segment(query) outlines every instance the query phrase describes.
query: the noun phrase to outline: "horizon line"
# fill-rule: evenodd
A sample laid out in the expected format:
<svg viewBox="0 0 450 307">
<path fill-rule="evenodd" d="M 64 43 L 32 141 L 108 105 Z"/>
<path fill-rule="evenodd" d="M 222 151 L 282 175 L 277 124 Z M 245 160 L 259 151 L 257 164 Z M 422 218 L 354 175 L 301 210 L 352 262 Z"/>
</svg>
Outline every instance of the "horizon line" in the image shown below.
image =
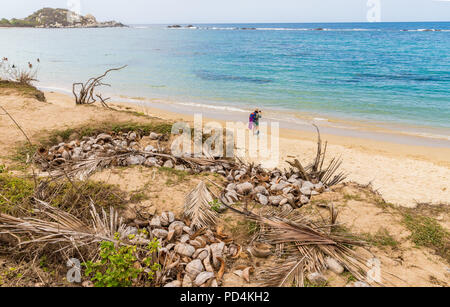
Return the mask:
<svg viewBox="0 0 450 307">
<path fill-rule="evenodd" d="M 392 23 L 450 23 L 450 20 L 441 20 L 437 21 L 383 21 L 379 22 L 357 21 L 323 21 L 319 22 L 315 21 L 313 22 L 297 22 L 299 21 L 291 22 L 287 21 L 279 22 L 274 21 L 272 22 L 267 21 L 265 22 L 241 22 L 243 21 L 235 22 L 181 22 L 159 23 L 137 22 L 131 22 L 133 23 L 123 22 L 129 25 L 143 25 L 141 24 L 150 25 L 172 25 L 181 24 L 179 25 L 186 24 L 186 25 L 193 24 L 321 24 L 326 23 L 330 24 L 357 23 L 375 24 Z"/>
</svg>

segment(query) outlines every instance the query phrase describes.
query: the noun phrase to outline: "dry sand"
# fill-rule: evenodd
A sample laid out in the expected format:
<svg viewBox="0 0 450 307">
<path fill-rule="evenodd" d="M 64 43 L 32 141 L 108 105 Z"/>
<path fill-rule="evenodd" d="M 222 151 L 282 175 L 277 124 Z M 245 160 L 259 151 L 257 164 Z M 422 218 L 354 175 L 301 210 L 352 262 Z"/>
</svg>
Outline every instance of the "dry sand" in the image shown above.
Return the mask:
<svg viewBox="0 0 450 307">
<path fill-rule="evenodd" d="M 343 169 L 350 174 L 349 179 L 364 184 L 372 181 L 386 199 L 394 203 L 412 206 L 416 200 L 422 202 L 429 201 L 449 203 L 450 199 L 448 191 L 450 173 L 448 149 L 424 148 L 328 135 L 322 136 L 331 143 L 328 148 L 330 155 L 341 155 L 344 160 Z M 382 208 L 357 185 L 338 185 L 329 192 L 313 197 L 314 202 L 332 202 L 339 212 L 339 222 L 349 227 L 355 233 L 366 233 L 375 234 L 380 230 L 386 229 L 400 244 L 396 248 L 386 247 L 374 247 L 370 250 L 382 261 L 382 279 L 387 285 L 402 286 L 447 286 L 450 279 L 448 264 L 432 250 L 428 248 L 415 248 L 409 239 L 410 233 L 401 222 L 401 215 L 391 208 Z M 43 136 L 43 132 L 88 124 L 98 121 L 132 121 L 144 122 L 150 120 L 145 117 L 89 106 L 75 106 L 71 97 L 56 93 L 45 93 L 49 102 L 45 103 L 15 95 L 0 95 L 0 105 L 6 108 L 18 122 L 32 140 L 37 140 Z M 149 198 L 137 204 L 128 206 L 125 215 L 158 213 L 169 209 L 177 213 L 182 212 L 184 195 L 194 187 L 202 178 L 192 176 L 174 185 L 168 184 L 168 175 L 151 168 L 133 167 L 125 169 L 109 169 L 96 173 L 91 179 L 119 185 L 124 191 L 144 191 Z M 303 162 L 309 161 L 314 155 L 316 144 L 314 134 L 307 132 L 282 130 L 280 144 L 282 159 L 291 156 L 296 156 Z M 0 115 L 0 164 L 8 162 L 8 157 L 13 151 L 14 144 L 25 140 L 23 135 L 6 115 Z M 151 115 L 170 120 L 193 120 L 188 116 L 149 108 L 145 111 Z M 234 215 L 232 219 L 224 219 L 226 229 L 234 234 L 246 234 L 245 223 L 238 227 L 239 220 Z M 236 277 L 231 271 L 224 276 L 224 286 L 255 286 L 253 276 L 252 283 L 246 283 L 241 279 Z M 342 286 L 348 283 L 345 276 L 332 274 L 328 277 L 331 286 Z M 439 221 L 447 230 L 449 223 L 448 214 L 443 214 Z M 328 209 L 322 209 L 316 206 L 309 206 L 304 209 L 319 210 L 321 215 L 326 216 Z M 242 258 L 235 265 L 246 264 L 251 260 Z M 264 261 L 256 259 L 256 267 L 264 266 Z M 239 236 L 233 236 L 241 245 L 247 242 L 239 242 Z M 346 195 L 355 195 L 347 200 Z M 210 176 L 214 181 L 219 179 Z M 125 109 L 131 106 L 121 106 Z"/>
<path fill-rule="evenodd" d="M 327 134 L 321 137 L 329 142 L 328 157 L 339 156 L 343 158 L 342 169 L 349 174 L 347 181 L 354 181 L 361 184 L 372 183 L 373 187 L 379 191 L 387 201 L 395 204 L 412 207 L 418 203 L 450 203 L 450 148 L 438 148 L 396 144 L 365 139 Z M 0 96 L 0 104 L 8 110 L 20 124 L 29 136 L 38 137 L 42 131 L 47 130 L 67 128 L 71 126 L 76 126 L 95 121 L 107 120 L 112 121 L 126 121 L 131 120 L 142 121 L 149 120 L 144 117 L 97 108 L 93 106 L 75 106 L 71 97 L 60 93 L 46 92 L 47 104 L 14 95 Z M 306 164 L 312 160 L 315 154 L 316 144 L 316 135 L 310 132 L 281 129 L 280 134 L 280 162 L 295 157 Z M 0 155 L 6 155 L 10 150 L 10 144 L 23 140 L 23 136 L 6 116 L 0 116 Z M 192 116 L 149 107 L 143 110 L 141 106 L 127 104 L 113 103 L 114 107 L 142 112 L 162 119 L 192 121 Z M 284 167 L 285 163 L 279 166 Z"/>
</svg>

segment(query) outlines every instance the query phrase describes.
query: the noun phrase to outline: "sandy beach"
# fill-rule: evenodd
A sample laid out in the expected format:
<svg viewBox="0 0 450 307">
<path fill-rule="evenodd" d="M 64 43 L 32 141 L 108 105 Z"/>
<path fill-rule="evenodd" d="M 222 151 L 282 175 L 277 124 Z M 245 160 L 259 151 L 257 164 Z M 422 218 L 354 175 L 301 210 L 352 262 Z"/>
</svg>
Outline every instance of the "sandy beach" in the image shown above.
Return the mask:
<svg viewBox="0 0 450 307">
<path fill-rule="evenodd" d="M 379 141 L 367 138 L 360 138 L 327 133 L 322 133 L 322 140 L 328 142 L 328 158 L 341 156 L 343 161 L 342 168 L 348 175 L 347 181 L 352 181 L 363 185 L 372 184 L 373 188 L 381 193 L 387 202 L 402 206 L 413 207 L 419 203 L 442 204 L 450 204 L 450 148 L 402 144 L 385 141 Z M 285 161 L 297 158 L 306 165 L 314 158 L 317 146 L 317 133 L 304 130 L 296 130 L 280 128 L 280 168 L 289 166 Z M 139 105 L 132 106 L 122 103 L 112 103 L 117 107 L 125 109 L 132 108 L 137 111 L 153 116 L 173 121 L 184 121 L 189 122 L 193 125 L 193 116 L 154 107 L 150 104 L 145 106 Z M 203 118 L 204 122 L 212 121 L 219 122 L 224 126 L 226 121 L 208 118 Z M 64 95 L 52 93 L 46 93 L 50 97 L 56 96 L 65 101 Z M 386 136 L 386 140 L 393 137 Z"/>
<path fill-rule="evenodd" d="M 341 157 L 343 161 L 342 170 L 348 173 L 347 181 L 352 181 L 364 185 L 371 183 L 374 189 L 380 192 L 386 201 L 400 206 L 415 207 L 417 203 L 446 204 L 450 203 L 450 148 L 429 147 L 398 144 L 367 139 L 328 134 L 322 134 L 322 139 L 328 142 L 328 157 Z M 115 120 L 129 120 L 134 117 L 122 114 L 118 117 L 113 111 L 95 112 L 90 112 L 91 107 L 76 107 L 71 96 L 54 92 L 45 92 L 48 102 L 44 108 L 23 112 L 19 109 L 13 112 L 16 118 L 30 135 L 46 130 L 67 127 L 83 123 L 89 118 L 93 120 L 104 120 L 108 118 Z M 315 155 L 317 137 L 314 132 L 297 130 L 280 129 L 280 158 L 281 162 L 280 169 L 288 165 L 282 161 L 298 158 L 302 163 L 308 164 Z M 191 115 L 168 111 L 152 107 L 113 102 L 110 105 L 118 109 L 134 111 L 166 120 L 193 122 Z M 4 125 L 11 126 L 3 121 L 0 133 L 2 142 L 6 145 L 11 138 L 22 138 L 19 132 L 9 129 L 4 129 Z M 5 95 L 2 99 L 2 105 L 7 106 L 13 101 L 17 101 L 18 97 Z M 139 120 L 146 120 L 141 116 L 133 116 Z M 204 118 L 204 123 L 213 119 Z M 26 105 L 24 100 L 22 107 Z"/>
</svg>

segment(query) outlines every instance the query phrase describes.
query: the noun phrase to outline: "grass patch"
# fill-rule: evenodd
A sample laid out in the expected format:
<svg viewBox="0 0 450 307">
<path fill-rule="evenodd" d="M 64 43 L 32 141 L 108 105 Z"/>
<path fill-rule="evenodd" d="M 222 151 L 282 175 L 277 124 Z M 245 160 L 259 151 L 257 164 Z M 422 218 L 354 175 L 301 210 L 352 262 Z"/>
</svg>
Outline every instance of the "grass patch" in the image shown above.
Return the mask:
<svg viewBox="0 0 450 307">
<path fill-rule="evenodd" d="M 347 280 L 347 284 L 351 282 L 355 282 L 358 281 L 356 277 L 350 272 L 349 271 L 345 271 L 342 275 Z"/>
<path fill-rule="evenodd" d="M 399 243 L 385 228 L 380 228 L 377 233 L 373 235 L 369 233 L 363 234 L 362 236 L 364 240 L 376 246 L 381 247 L 386 247 L 388 246 L 394 248 L 398 247 Z"/>
<path fill-rule="evenodd" d="M 158 172 L 166 175 L 169 177 L 166 181 L 166 186 L 171 186 L 179 183 L 185 180 L 186 178 L 189 174 L 187 171 L 178 170 L 171 168 L 164 167 L 160 167 L 159 169 L 158 167 Z"/>
<path fill-rule="evenodd" d="M 76 181 L 72 183 L 66 181 L 58 183 L 51 183 L 44 191 L 43 200 L 63 210 L 79 217 L 89 219 L 89 208 L 91 199 L 97 207 L 108 211 L 110 207 L 119 208 L 123 208 L 127 202 L 128 204 L 126 193 L 120 190 L 118 186 L 89 180 L 84 182 L 80 182 Z"/>
<path fill-rule="evenodd" d="M 353 200 L 354 201 L 362 201 L 364 200 L 361 196 L 353 194 L 344 194 L 344 200 L 347 201 Z"/>
<path fill-rule="evenodd" d="M 437 254 L 445 258 L 450 263 L 450 239 L 449 232 L 444 229 L 437 221 L 430 217 L 423 216 L 406 213 L 404 217 L 403 221 L 405 225 L 411 232 L 410 239 L 418 246 L 423 246 L 431 248 L 436 251 Z"/>
<path fill-rule="evenodd" d="M 28 144 L 30 143 L 24 142 L 16 148 L 15 152 L 13 153 L 11 157 L 10 157 L 13 162 L 16 162 L 22 165 L 26 164 L 29 160 L 36 152 L 39 146 L 33 145 Z"/>
<path fill-rule="evenodd" d="M 234 226 L 231 227 L 231 233 L 235 236 L 243 236 L 247 238 L 248 237 L 253 235 L 259 231 L 260 227 L 260 225 L 256 222 L 243 219 L 241 220 L 237 220 Z"/>
<path fill-rule="evenodd" d="M 89 218 L 89 210 L 91 199 L 97 207 L 109 210 L 110 207 L 119 208 L 123 208 L 128 202 L 126 193 L 120 190 L 118 186 L 95 181 L 77 182 L 71 183 L 67 181 L 46 183 L 44 189 L 38 193 L 40 199 L 54 206 L 80 217 Z M 31 199 L 35 193 L 35 183 L 33 179 L 14 176 L 3 172 L 0 176 L 0 212 L 16 216 L 18 213 L 28 215 L 31 208 Z"/>
<path fill-rule="evenodd" d="M 28 204 L 28 200 L 32 195 L 34 191 L 34 183 L 32 180 L 18 177 L 15 177 L 5 173 L 0 175 L 0 212 L 14 215 L 21 209 L 29 209 L 27 205 L 24 208 L 24 204 Z"/>
<path fill-rule="evenodd" d="M 138 203 L 144 200 L 146 200 L 150 198 L 143 192 L 134 192 L 130 197 L 130 202 L 133 203 Z"/>
<path fill-rule="evenodd" d="M 40 91 L 36 88 L 34 86 L 17 82 L 2 80 L 0 80 L 0 93 L 9 95 L 11 91 L 12 92 L 18 93 L 21 95 L 30 98 L 34 98 L 38 100 L 39 101 L 45 102 L 46 100 L 44 93 Z"/>
</svg>

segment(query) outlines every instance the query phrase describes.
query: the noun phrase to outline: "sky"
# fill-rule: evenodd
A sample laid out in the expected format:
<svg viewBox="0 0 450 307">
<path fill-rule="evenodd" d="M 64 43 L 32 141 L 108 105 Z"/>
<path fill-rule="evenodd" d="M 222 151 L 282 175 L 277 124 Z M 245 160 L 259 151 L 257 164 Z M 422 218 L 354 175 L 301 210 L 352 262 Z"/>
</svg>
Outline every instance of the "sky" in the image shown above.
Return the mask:
<svg viewBox="0 0 450 307">
<path fill-rule="evenodd" d="M 419 21 L 450 21 L 450 0 L 219 0 L 59 0 L 1 0 L 0 13 L 0 18 L 23 18 L 42 7 L 67 8 L 70 2 L 79 2 L 82 15 L 93 14 L 99 21 L 114 20 L 129 24 L 160 24 L 183 23 L 258 23 L 299 22 L 366 22 L 368 12 L 376 8 L 379 2 L 379 12 L 377 20 L 384 22 Z"/>
</svg>

